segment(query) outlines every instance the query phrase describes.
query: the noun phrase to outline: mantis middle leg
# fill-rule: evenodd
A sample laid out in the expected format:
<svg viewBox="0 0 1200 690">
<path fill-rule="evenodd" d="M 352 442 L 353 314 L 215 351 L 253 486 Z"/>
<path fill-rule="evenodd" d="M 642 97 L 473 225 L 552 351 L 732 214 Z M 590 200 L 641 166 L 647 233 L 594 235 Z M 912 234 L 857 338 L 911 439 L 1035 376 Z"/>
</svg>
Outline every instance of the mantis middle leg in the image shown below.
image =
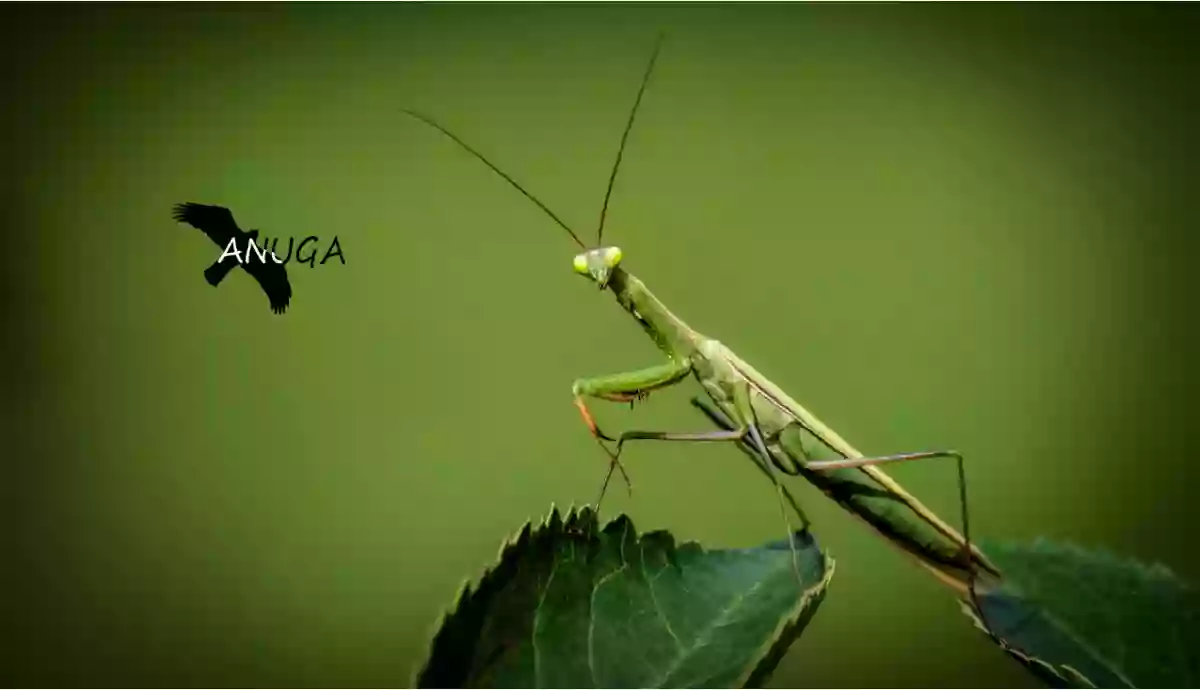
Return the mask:
<svg viewBox="0 0 1200 690">
<path fill-rule="evenodd" d="M 615 468 L 619 469 L 629 482 L 620 458 L 626 442 L 636 440 L 687 442 L 732 442 L 745 444 L 756 451 L 756 463 L 776 487 L 781 513 L 788 528 L 794 558 L 796 554 L 795 531 L 785 506 L 789 505 L 807 529 L 810 522 L 794 498 L 778 479 L 772 467 L 775 462 L 758 427 L 751 401 L 750 387 L 744 381 L 734 385 L 733 406 L 738 418 L 737 423 L 723 430 L 698 432 L 675 432 L 632 430 L 623 432 L 615 439 L 599 431 L 582 400 L 581 394 L 613 401 L 633 400 L 646 395 L 652 390 L 669 386 L 683 379 L 691 370 L 691 365 L 679 365 L 673 370 L 669 367 L 659 367 L 629 374 L 576 383 L 576 403 L 596 438 L 615 442 L 617 446 L 612 450 L 600 443 L 610 458 L 610 468 L 604 480 L 596 506 L 598 511 Z M 602 382 L 610 385 L 596 385 Z"/>
</svg>

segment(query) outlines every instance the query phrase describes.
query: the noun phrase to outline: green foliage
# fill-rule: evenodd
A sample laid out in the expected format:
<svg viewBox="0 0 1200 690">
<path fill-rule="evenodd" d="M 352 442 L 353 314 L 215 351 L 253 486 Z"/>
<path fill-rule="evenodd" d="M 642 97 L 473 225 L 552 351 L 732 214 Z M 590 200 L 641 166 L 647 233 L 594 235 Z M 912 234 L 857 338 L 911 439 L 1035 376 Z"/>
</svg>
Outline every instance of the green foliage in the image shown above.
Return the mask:
<svg viewBox="0 0 1200 690">
<path fill-rule="evenodd" d="M 468 584 L 435 635 L 429 657 L 415 679 L 418 687 L 721 687 L 757 685 L 766 681 L 786 650 L 815 613 L 833 573 L 833 564 L 807 533 L 798 533 L 795 561 L 787 540 L 749 549 L 706 550 L 691 542 L 676 546 L 670 533 L 660 531 L 638 535 L 629 517 L 621 516 L 601 528 L 593 510 L 585 508 L 561 518 L 556 508 L 537 529 L 527 523 L 517 537 L 503 546 L 498 560 L 473 591 Z"/>
<path fill-rule="evenodd" d="M 1005 650 L 1052 685 L 1086 687 L 1196 687 L 1200 672 L 1200 596 L 1165 567 L 1146 565 L 1039 539 L 1031 545 L 987 544 L 986 551 L 1004 574 L 1004 585 L 992 591 L 978 593 L 978 609 L 966 604 L 965 609 Z"/>
</svg>

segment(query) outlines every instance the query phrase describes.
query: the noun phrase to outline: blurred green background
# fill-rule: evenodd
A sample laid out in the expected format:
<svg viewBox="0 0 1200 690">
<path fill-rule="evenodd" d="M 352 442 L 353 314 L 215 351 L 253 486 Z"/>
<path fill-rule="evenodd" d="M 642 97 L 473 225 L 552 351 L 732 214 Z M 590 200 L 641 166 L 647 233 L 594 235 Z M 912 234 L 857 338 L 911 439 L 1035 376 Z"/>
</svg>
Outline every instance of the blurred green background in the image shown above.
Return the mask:
<svg viewBox="0 0 1200 690">
<path fill-rule="evenodd" d="M 658 352 L 611 300 L 571 273 L 572 243 L 536 208 L 433 130 L 398 114 L 403 106 L 424 109 L 494 158 L 575 226 L 593 227 L 616 145 L 657 30 L 669 35 L 615 190 L 607 238 L 623 247 L 627 265 L 692 325 L 731 346 L 867 453 L 954 447 L 967 453 L 974 529 L 995 538 L 1054 537 L 1164 563 L 1194 581 L 1200 577 L 1192 493 L 1197 485 L 1194 257 L 1198 161 L 1196 5 L 415 5 L 7 6 L 5 10 L 5 304 L 3 669 L 7 685 L 407 685 L 439 616 L 465 579 L 478 576 L 506 536 L 550 507 L 594 501 L 605 465 L 569 400 L 572 379 L 659 363 Z M 947 591 L 810 488 L 797 486 L 838 569 L 827 602 L 774 677 L 774 686 L 1029 686 L 1033 681 L 970 626 Z M 715 546 L 749 546 L 783 534 L 771 489 L 731 447 L 636 446 L 627 457 L 636 492 L 613 491 L 605 510 Z M 187 200 L 230 206 L 240 224 L 273 236 L 339 238 L 348 265 L 288 266 L 295 295 L 288 314 L 276 318 L 254 281 L 239 271 L 214 291 L 201 272 L 220 252 L 197 231 L 171 221 L 171 205 Z M 685 388 L 656 396 L 637 409 L 600 406 L 608 427 L 702 428 Z M 896 468 L 892 475 L 951 521 L 957 521 L 953 469 L 935 463 Z"/>
</svg>

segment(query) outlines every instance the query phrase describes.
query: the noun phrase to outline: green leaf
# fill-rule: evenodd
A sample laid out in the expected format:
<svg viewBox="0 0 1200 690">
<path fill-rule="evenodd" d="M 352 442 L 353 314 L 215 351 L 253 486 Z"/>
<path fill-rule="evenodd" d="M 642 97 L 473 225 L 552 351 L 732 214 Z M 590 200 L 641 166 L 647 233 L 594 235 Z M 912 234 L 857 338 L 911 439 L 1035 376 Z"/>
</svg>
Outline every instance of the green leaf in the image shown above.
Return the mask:
<svg viewBox="0 0 1200 690">
<path fill-rule="evenodd" d="M 516 537 L 503 546 L 497 563 L 485 573 L 475 590 L 466 585 L 452 611 L 444 616 L 423 668 L 417 673 L 416 687 L 570 687 L 727 687 L 764 683 L 820 604 L 833 571 L 833 564 L 807 533 L 796 533 L 795 561 L 787 539 L 752 549 L 706 550 L 691 541 L 678 546 L 665 530 L 638 535 L 630 519 L 622 515 L 600 529 L 595 513 L 587 507 L 561 518 L 556 508 L 536 530 L 528 522 Z"/>
<path fill-rule="evenodd" d="M 1005 650 L 1050 684 L 1061 687 L 1196 687 L 1200 672 L 1200 595 L 1162 565 L 1148 565 L 1039 539 L 1030 545 L 987 544 L 984 549 L 1004 574 L 1001 587 L 977 595 L 978 608 L 964 602 L 964 611 Z"/>
</svg>

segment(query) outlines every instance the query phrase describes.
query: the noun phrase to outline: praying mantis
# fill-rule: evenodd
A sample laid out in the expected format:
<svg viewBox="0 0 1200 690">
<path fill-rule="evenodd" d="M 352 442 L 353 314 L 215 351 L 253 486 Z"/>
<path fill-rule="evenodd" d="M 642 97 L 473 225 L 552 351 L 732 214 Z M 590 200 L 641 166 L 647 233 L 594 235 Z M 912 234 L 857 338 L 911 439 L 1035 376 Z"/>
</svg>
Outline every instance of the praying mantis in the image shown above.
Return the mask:
<svg viewBox="0 0 1200 690">
<path fill-rule="evenodd" d="M 599 218 L 595 246 L 588 246 L 559 216 L 489 159 L 433 119 L 410 109 L 404 113 L 434 128 L 490 168 L 567 232 L 581 251 L 573 259 L 573 271 L 591 281 L 600 291 L 610 291 L 617 302 L 643 329 L 667 360 L 663 363 L 636 371 L 578 379 L 572 385 L 573 400 L 591 435 L 609 457 L 609 467 L 600 493 L 602 499 L 615 469 L 631 487 L 620 456 L 630 441 L 735 443 L 772 482 L 795 545 L 788 506 L 807 529 L 809 521 L 779 475 L 802 476 L 961 595 L 973 596 L 979 580 L 999 578 L 1000 572 L 970 540 L 963 456 L 953 450 L 925 451 L 871 457 L 865 456 L 730 348 L 692 328 L 675 314 L 624 266 L 621 248 L 603 243 L 605 219 L 625 148 L 663 43 L 660 34 L 645 70 L 618 147 Z M 692 378 L 699 383 L 705 394 L 691 401 L 718 428 L 684 432 L 628 430 L 614 436 L 602 431 L 588 405 L 589 400 L 630 403 Z M 957 465 L 962 533 L 943 521 L 884 472 L 881 465 L 935 458 L 953 459 Z M 838 459 L 814 460 L 804 445 L 806 434 L 837 455 Z"/>
</svg>

